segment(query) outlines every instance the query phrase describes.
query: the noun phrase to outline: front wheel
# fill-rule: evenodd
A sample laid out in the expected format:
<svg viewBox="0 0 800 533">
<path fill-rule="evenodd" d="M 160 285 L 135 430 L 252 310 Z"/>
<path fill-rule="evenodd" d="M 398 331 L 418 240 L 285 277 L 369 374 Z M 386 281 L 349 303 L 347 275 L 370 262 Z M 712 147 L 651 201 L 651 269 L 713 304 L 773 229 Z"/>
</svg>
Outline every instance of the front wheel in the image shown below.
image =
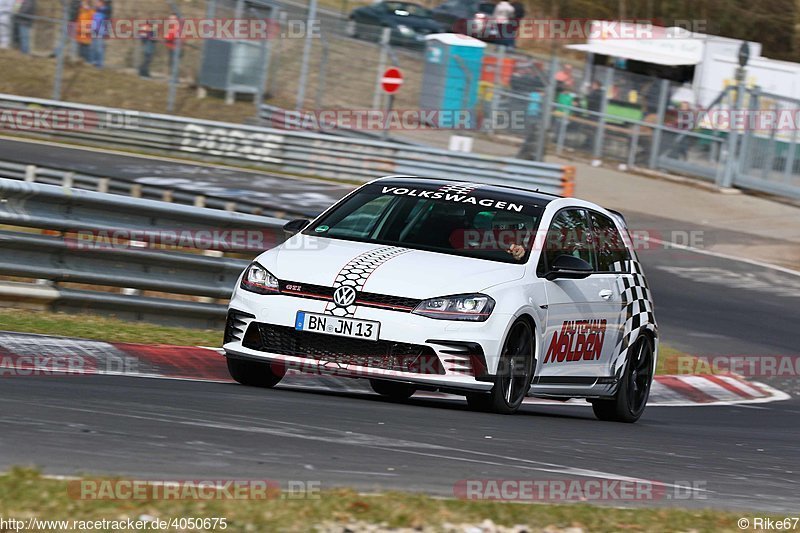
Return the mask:
<svg viewBox="0 0 800 533">
<path fill-rule="evenodd" d="M 535 360 L 534 351 L 535 345 L 533 329 L 526 320 L 518 320 L 512 325 L 502 350 L 493 388 L 489 393 L 471 393 L 467 395 L 467 402 L 469 407 L 474 410 L 495 412 L 501 414 L 513 414 L 521 405 L 529 390 L 535 367 Z"/>
<path fill-rule="evenodd" d="M 636 422 L 644 412 L 649 395 L 653 374 L 654 351 L 652 342 L 649 337 L 642 335 L 631 348 L 628 362 L 617 392 L 613 399 L 603 400 L 594 400 L 592 404 L 593 410 L 597 418 L 604 421 L 612 421 L 630 423 Z"/>
<path fill-rule="evenodd" d="M 243 385 L 266 388 L 272 388 L 280 382 L 284 374 L 282 369 L 270 363 L 231 358 L 227 358 L 227 365 L 230 376 L 237 382 Z"/>
<path fill-rule="evenodd" d="M 410 398 L 416 391 L 416 387 L 406 383 L 401 383 L 375 379 L 370 379 L 370 385 L 374 392 L 387 398 L 398 401 Z"/>
</svg>

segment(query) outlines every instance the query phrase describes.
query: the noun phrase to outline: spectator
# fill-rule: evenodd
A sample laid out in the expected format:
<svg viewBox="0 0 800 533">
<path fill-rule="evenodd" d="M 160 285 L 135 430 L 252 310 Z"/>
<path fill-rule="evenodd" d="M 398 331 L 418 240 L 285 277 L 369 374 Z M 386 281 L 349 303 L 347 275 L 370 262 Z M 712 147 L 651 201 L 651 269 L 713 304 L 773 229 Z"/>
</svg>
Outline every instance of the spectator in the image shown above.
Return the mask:
<svg viewBox="0 0 800 533">
<path fill-rule="evenodd" d="M 75 39 L 78 45 L 79 56 L 87 62 L 92 63 L 92 28 L 94 16 L 94 10 L 88 0 L 82 0 L 78 13 L 76 23 Z"/>
<path fill-rule="evenodd" d="M 153 25 L 149 22 L 143 25 L 139 37 L 142 43 L 142 61 L 139 68 L 139 75 L 144 78 L 150 78 L 150 67 L 156 48 L 156 34 Z"/>
<path fill-rule="evenodd" d="M 603 94 L 602 86 L 598 80 L 594 80 L 591 82 L 590 91 L 587 97 L 587 107 L 590 111 L 599 112 L 601 111 L 602 104 Z"/>
<path fill-rule="evenodd" d="M 499 33 L 497 44 L 512 47 L 514 46 L 514 40 L 512 23 L 515 16 L 515 10 L 511 3 L 506 0 L 501 0 L 495 5 L 492 17 L 493 21 L 497 28 Z"/>
<path fill-rule="evenodd" d="M 177 15 L 173 13 L 168 17 L 167 22 L 165 38 L 165 45 L 168 52 L 169 76 L 171 77 L 173 72 L 174 62 L 176 58 L 176 52 L 177 54 L 181 53 L 176 51 L 178 48 L 178 38 L 180 31 L 180 23 Z"/>
<path fill-rule="evenodd" d="M 106 41 L 109 35 L 110 13 L 110 7 L 105 0 L 96 0 L 95 9 L 92 22 L 92 64 L 98 68 L 102 68 L 104 65 Z"/>
<path fill-rule="evenodd" d="M 574 86 L 573 68 L 571 64 L 566 63 L 558 73 L 556 73 L 555 79 L 557 83 L 557 93 L 560 93 L 573 90 Z"/>
<path fill-rule="evenodd" d="M 18 46 L 21 52 L 25 54 L 30 54 L 30 41 L 31 29 L 36 12 L 36 0 L 16 0 L 14 8 L 14 29 L 18 42 Z"/>
<path fill-rule="evenodd" d="M 15 3 L 15 0 L 0 0 L 0 49 L 7 49 L 11 46 L 12 24 L 12 15 Z"/>
</svg>

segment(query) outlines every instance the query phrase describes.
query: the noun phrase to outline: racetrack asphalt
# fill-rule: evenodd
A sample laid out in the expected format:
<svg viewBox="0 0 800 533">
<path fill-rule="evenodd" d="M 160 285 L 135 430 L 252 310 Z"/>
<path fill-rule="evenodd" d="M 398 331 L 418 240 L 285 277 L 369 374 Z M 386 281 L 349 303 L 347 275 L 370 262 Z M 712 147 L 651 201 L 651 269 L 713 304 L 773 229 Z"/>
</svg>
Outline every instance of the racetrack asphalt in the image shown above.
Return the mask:
<svg viewBox="0 0 800 533">
<path fill-rule="evenodd" d="M 636 425 L 598 422 L 586 406 L 526 406 L 514 417 L 469 412 L 461 401 L 413 399 L 404 404 L 387 402 L 373 395 L 279 389 L 264 391 L 226 384 L 95 376 L 11 378 L 0 380 L 0 466 L 36 464 L 49 474 L 108 473 L 150 478 L 215 476 L 320 481 L 324 487 L 346 485 L 365 490 L 406 489 L 452 496 L 454 483 L 466 479 L 553 479 L 625 476 L 700 487 L 693 498 L 668 498 L 647 504 L 760 510 L 778 512 L 797 511 L 800 502 L 799 477 L 800 398 L 761 405 L 650 408 Z M 673 346 L 696 355 L 797 356 L 797 322 L 800 297 L 800 276 L 725 258 L 659 247 L 640 252 L 653 293 L 662 339 Z M 632 211 L 626 214 L 631 227 L 693 229 L 691 222 L 667 220 Z M 759 376 L 758 380 L 797 395 L 798 375 L 781 377 Z M 28 152 L 46 167 L 50 156 L 65 164 L 49 147 Z M 72 155 L 100 170 L 109 163 L 83 153 Z M 291 196 L 295 180 L 281 180 L 281 194 Z M 736 232 L 707 233 L 708 238 L 737 239 Z M 139 170 L 141 176 L 155 174 L 136 157 Z M 168 163 L 158 161 L 163 177 L 170 177 Z M 13 149 L 1 141 L 0 159 Z M 183 164 L 186 179 L 192 177 L 192 166 Z M 224 185 L 227 177 L 209 177 Z"/>
</svg>

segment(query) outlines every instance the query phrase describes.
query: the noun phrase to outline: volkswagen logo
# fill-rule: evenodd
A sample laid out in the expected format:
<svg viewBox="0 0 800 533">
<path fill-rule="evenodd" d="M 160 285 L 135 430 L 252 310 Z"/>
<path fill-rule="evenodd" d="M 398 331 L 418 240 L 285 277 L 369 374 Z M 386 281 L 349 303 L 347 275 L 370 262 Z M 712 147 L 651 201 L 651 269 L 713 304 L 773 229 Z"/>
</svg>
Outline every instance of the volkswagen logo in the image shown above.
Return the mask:
<svg viewBox="0 0 800 533">
<path fill-rule="evenodd" d="M 348 286 L 341 286 L 334 291 L 333 300 L 335 304 L 341 307 L 349 307 L 355 302 L 357 294 L 355 288 Z"/>
</svg>

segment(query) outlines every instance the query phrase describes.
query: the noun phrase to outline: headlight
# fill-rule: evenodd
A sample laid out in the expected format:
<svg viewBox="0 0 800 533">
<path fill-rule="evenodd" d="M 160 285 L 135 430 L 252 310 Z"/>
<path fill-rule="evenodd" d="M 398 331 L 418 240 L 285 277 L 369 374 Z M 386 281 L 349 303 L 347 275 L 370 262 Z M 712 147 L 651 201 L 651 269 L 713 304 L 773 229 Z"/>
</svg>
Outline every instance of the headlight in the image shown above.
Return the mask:
<svg viewBox="0 0 800 533">
<path fill-rule="evenodd" d="M 410 36 L 415 34 L 414 30 L 408 26 L 401 24 L 397 26 L 397 29 L 402 35 L 406 36 Z"/>
<path fill-rule="evenodd" d="M 245 290 L 260 294 L 270 294 L 279 292 L 279 280 L 258 263 L 254 262 L 246 269 L 241 282 L 240 287 Z"/>
<path fill-rule="evenodd" d="M 468 294 L 429 299 L 422 302 L 414 309 L 413 313 L 436 319 L 451 320 L 474 321 L 479 322 L 486 321 L 490 315 L 495 305 L 495 301 L 489 296 L 478 294 Z"/>
</svg>

